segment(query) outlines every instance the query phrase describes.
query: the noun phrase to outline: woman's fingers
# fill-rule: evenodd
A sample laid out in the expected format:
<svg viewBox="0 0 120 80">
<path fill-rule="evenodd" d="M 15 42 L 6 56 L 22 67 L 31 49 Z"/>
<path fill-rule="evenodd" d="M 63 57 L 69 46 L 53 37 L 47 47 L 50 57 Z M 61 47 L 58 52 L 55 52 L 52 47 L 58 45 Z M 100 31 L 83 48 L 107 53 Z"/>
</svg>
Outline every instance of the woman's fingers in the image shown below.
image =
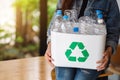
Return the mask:
<svg viewBox="0 0 120 80">
<path fill-rule="evenodd" d="M 107 62 L 106 60 L 105 62 L 101 63 L 101 65 L 97 67 L 97 69 L 98 71 L 103 70 L 106 68 Z"/>
<path fill-rule="evenodd" d="M 103 70 L 106 68 L 109 58 L 109 56 L 107 52 L 105 52 L 102 60 L 98 61 L 97 64 L 100 64 L 97 68 L 98 71 Z"/>
<path fill-rule="evenodd" d="M 98 72 L 99 71 L 105 69 L 105 67 L 106 63 L 102 61 L 99 63 L 101 65 L 97 67 Z"/>
<path fill-rule="evenodd" d="M 45 57 L 49 64 L 53 67 L 54 67 L 54 64 L 52 62 L 53 60 L 51 56 L 51 51 L 50 50 L 46 50 Z"/>
<path fill-rule="evenodd" d="M 52 58 L 49 58 L 48 62 L 50 65 L 50 66 L 54 67 L 54 63 L 53 65 L 52 60 L 53 62 Z"/>
<path fill-rule="evenodd" d="M 101 67 L 103 68 L 98 68 L 97 71 L 101 71 L 105 69 L 105 67 Z"/>
<path fill-rule="evenodd" d="M 45 57 L 49 64 L 53 67 L 55 65 L 53 65 L 51 56 L 50 56 L 46 54 Z"/>
</svg>

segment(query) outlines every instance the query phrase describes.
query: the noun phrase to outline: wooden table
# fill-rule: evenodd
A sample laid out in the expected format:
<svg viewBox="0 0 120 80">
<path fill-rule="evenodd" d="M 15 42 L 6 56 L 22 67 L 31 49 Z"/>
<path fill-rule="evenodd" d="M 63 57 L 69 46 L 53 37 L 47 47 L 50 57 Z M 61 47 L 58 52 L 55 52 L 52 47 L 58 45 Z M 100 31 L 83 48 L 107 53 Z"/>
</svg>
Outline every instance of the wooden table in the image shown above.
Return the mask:
<svg viewBox="0 0 120 80">
<path fill-rule="evenodd" d="M 18 59 L 14 60 L 2 61 L 0 61 L 0 80 L 52 80 L 51 77 L 51 73 L 52 67 L 48 64 L 44 58 L 45 57 L 34 57 L 32 58 Z"/>
<path fill-rule="evenodd" d="M 47 62 L 44 57 L 35 57 L 31 58 L 17 59 L 16 60 L 0 61 L 0 80 L 52 80 L 53 77 L 53 80 L 55 80 L 55 74 L 54 70 Z M 112 75 L 111 71 L 110 73 L 109 71 L 108 73 L 100 75 L 99 77 L 102 77 Z M 113 69 L 111 66 L 109 69 Z"/>
</svg>

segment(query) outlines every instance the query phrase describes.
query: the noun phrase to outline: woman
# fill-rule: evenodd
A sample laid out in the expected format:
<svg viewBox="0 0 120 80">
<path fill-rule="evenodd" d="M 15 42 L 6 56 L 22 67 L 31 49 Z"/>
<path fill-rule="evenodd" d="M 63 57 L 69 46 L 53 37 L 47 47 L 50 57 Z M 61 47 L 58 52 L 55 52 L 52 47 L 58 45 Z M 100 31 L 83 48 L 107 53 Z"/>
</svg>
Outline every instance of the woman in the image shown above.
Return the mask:
<svg viewBox="0 0 120 80">
<path fill-rule="evenodd" d="M 111 54 L 115 53 L 119 38 L 119 33 L 120 35 L 119 31 L 120 21 L 120 15 L 117 2 L 115 1 L 117 0 L 59 0 L 57 5 L 57 9 L 62 9 L 62 11 L 66 10 L 67 9 L 76 9 L 78 14 L 77 17 L 80 18 L 82 16 L 90 16 L 94 17 L 95 15 L 95 10 L 97 10 L 98 9 L 103 11 L 104 15 L 104 19 L 106 23 L 107 32 L 106 43 L 106 47 L 103 58 L 99 61 L 95 63 L 100 64 L 97 68 L 97 70 L 84 69 L 78 68 L 71 68 L 59 67 L 55 67 L 56 75 L 56 80 L 96 80 L 96 79 L 101 72 L 102 70 L 106 69 L 110 59 Z M 54 66 L 51 62 L 52 60 L 51 55 L 51 51 L 50 34 L 50 29 L 53 23 L 52 20 L 49 28 L 48 31 L 48 45 L 45 55 L 46 58 L 50 64 L 50 65 Z"/>
</svg>

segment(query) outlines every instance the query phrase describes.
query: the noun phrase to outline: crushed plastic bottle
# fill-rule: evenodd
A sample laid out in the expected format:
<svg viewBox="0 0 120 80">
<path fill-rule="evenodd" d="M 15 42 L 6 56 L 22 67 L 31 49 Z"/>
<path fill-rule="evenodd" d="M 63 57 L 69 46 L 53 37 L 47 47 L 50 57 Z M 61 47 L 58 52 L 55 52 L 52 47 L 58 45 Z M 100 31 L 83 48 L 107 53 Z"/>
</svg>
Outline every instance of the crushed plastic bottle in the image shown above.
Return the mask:
<svg viewBox="0 0 120 80">
<path fill-rule="evenodd" d="M 86 16 L 84 16 L 80 18 L 79 21 L 81 30 L 81 34 L 88 34 L 93 35 L 94 33 L 94 26 L 92 25 L 96 22 L 93 18 Z"/>
<path fill-rule="evenodd" d="M 57 10 L 56 15 L 52 29 L 52 31 L 54 31 L 64 33 L 70 33 L 74 34 L 74 33 L 78 34 L 93 35 L 102 35 L 106 34 L 106 25 L 103 18 L 103 14 L 101 10 L 96 10 L 96 14 L 97 18 L 96 19 L 92 17 L 88 16 L 85 16 L 81 17 L 78 21 L 77 16 L 77 11 L 73 9 L 74 10 L 65 10 L 63 18 L 62 15 L 62 10 Z"/>
</svg>

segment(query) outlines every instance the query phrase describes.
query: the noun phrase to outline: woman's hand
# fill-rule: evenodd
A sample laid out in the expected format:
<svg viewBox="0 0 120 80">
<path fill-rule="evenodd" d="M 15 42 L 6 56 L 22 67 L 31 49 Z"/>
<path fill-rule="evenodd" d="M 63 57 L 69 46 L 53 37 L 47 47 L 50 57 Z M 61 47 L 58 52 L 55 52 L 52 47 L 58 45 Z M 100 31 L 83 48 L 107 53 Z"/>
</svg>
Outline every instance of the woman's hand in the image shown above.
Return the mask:
<svg viewBox="0 0 120 80">
<path fill-rule="evenodd" d="M 45 57 L 49 64 L 53 67 L 54 67 L 54 64 L 52 62 L 53 60 L 51 56 L 51 43 L 49 41 L 47 49 L 45 53 Z"/>
<path fill-rule="evenodd" d="M 112 53 L 112 47 L 108 47 L 104 53 L 102 60 L 98 61 L 97 64 L 100 64 L 97 68 L 98 71 L 104 70 L 106 68 L 110 58 Z"/>
</svg>

